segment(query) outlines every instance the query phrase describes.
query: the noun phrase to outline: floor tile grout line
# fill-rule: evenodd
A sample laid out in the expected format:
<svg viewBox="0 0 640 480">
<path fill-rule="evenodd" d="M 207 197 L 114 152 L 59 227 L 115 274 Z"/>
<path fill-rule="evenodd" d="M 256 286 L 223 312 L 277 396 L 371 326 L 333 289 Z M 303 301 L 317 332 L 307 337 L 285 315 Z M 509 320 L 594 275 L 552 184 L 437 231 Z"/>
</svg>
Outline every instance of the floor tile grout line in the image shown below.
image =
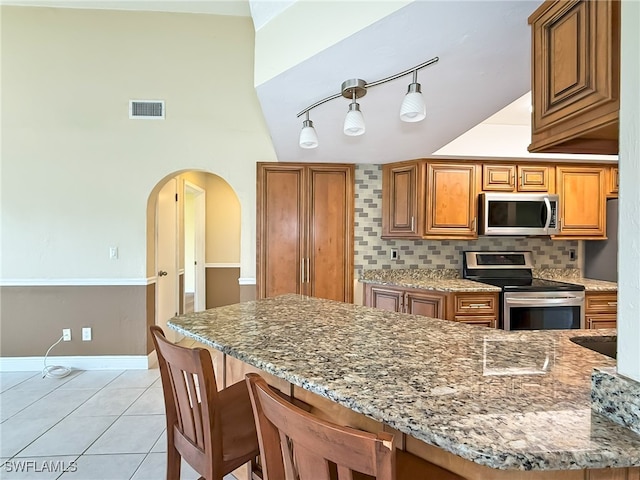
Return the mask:
<svg viewBox="0 0 640 480">
<path fill-rule="evenodd" d="M 100 392 L 110 383 L 109 381 L 106 385 L 98 389 L 97 388 L 95 393 L 89 397 L 83 402 L 63 417 L 61 419 L 39 435 L 8 459 L 9 460 L 15 458 L 23 451 L 56 426 L 66 419 L 75 411 Z M 92 445 L 115 423 L 123 414 L 121 414 L 111 423 L 110 423 L 106 430 L 97 438 L 91 444 L 87 449 Z M 65 383 L 63 383 L 39 399 L 38 401 L 43 399 L 54 391 L 61 387 Z M 114 377 L 113 381 L 123 375 L 127 370 L 121 372 L 121 374 Z M 134 400 L 134 402 L 138 400 L 139 396 Z M 82 372 L 85 373 L 89 371 L 87 370 Z M 82 456 L 84 452 L 79 455 Z M 78 374 L 79 376 L 83 374 Z M 71 380 L 68 380 L 66 383 Z"/>
</svg>

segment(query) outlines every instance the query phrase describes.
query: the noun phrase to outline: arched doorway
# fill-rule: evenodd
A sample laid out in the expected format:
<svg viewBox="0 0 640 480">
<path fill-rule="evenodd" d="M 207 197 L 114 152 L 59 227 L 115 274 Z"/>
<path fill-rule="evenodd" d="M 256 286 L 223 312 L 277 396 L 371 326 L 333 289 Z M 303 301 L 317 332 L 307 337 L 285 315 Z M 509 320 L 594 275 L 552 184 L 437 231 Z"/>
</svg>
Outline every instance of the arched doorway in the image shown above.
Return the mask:
<svg viewBox="0 0 640 480">
<path fill-rule="evenodd" d="M 154 299 L 148 299 L 148 308 L 153 308 L 155 323 L 161 326 L 173 341 L 181 340 L 166 327 L 166 322 L 174 316 L 185 312 L 191 293 L 194 299 L 193 311 L 238 302 L 240 293 L 238 281 L 240 274 L 240 233 L 241 215 L 239 199 L 232 187 L 221 177 L 212 173 L 200 171 L 182 171 L 166 176 L 153 189 L 148 199 L 147 220 L 147 271 L 155 288 L 150 288 Z"/>
</svg>

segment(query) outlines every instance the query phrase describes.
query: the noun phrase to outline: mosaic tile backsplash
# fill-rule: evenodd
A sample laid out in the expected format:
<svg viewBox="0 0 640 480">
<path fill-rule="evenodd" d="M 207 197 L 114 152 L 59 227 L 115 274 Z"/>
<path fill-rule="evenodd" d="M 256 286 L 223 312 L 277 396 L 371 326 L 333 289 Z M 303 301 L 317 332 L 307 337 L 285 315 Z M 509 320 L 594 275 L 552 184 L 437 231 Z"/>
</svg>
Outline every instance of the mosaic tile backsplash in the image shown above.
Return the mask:
<svg viewBox="0 0 640 480">
<path fill-rule="evenodd" d="M 484 250 L 488 251 L 507 250 L 532 250 L 535 268 L 580 268 L 579 261 L 570 259 L 569 249 L 578 250 L 578 241 L 553 241 L 547 238 L 531 237 L 482 237 L 476 240 L 384 240 L 380 238 L 382 227 L 382 165 L 358 164 L 355 170 L 355 256 L 354 273 L 357 279 L 364 269 L 429 268 L 462 270 L 462 252 L 466 250 Z M 399 253 L 398 260 L 391 260 L 389 254 L 390 248 L 397 248 Z"/>
</svg>

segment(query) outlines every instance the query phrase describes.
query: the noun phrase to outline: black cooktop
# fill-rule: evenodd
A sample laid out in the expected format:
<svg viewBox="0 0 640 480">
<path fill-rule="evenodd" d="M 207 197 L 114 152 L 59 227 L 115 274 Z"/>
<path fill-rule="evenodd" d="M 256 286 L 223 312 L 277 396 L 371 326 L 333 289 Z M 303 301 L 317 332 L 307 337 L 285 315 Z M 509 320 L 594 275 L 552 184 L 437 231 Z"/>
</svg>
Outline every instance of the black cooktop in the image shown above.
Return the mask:
<svg viewBox="0 0 640 480">
<path fill-rule="evenodd" d="M 506 292 L 527 291 L 539 292 L 552 291 L 585 291 L 585 286 L 551 280 L 533 278 L 533 266 L 532 251 L 518 251 L 500 252 L 482 251 L 472 252 L 463 252 L 463 278 L 500 287 Z"/>
</svg>

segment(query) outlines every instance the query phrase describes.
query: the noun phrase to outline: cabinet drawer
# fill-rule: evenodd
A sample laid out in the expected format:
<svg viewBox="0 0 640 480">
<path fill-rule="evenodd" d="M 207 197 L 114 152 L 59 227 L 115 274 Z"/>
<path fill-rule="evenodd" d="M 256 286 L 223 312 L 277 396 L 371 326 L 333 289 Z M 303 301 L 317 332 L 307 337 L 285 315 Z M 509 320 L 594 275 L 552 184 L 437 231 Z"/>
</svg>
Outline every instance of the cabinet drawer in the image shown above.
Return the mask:
<svg viewBox="0 0 640 480">
<path fill-rule="evenodd" d="M 491 328 L 497 328 L 497 318 L 494 316 L 455 316 L 454 319 L 458 322 L 473 325 L 483 326 Z"/>
<path fill-rule="evenodd" d="M 585 320 L 585 324 L 586 328 L 592 329 L 607 328 L 617 328 L 617 315 L 613 314 L 601 314 L 599 315 L 586 315 Z"/>
<path fill-rule="evenodd" d="M 498 294 L 456 294 L 454 300 L 454 315 L 472 315 L 476 316 L 481 315 L 497 315 Z"/>
<path fill-rule="evenodd" d="M 608 293 L 606 294 L 587 294 L 585 297 L 585 313 L 617 313 L 617 293 Z"/>
</svg>

